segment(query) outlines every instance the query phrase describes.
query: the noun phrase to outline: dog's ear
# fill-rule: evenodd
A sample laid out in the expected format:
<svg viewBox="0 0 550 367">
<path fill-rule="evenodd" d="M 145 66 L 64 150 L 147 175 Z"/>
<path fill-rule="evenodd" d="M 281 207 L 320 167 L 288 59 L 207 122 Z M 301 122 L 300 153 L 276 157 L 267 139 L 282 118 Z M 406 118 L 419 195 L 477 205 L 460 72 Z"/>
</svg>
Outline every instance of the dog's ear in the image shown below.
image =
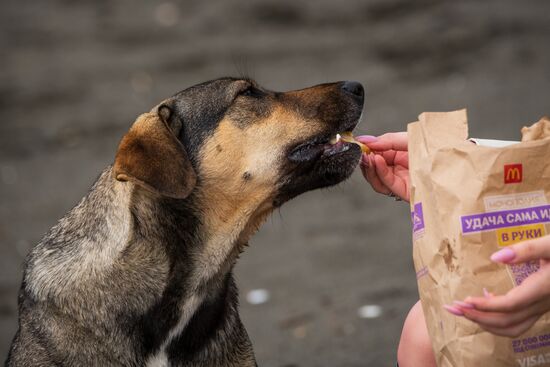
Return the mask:
<svg viewBox="0 0 550 367">
<path fill-rule="evenodd" d="M 139 116 L 121 142 L 117 151 L 113 170 L 115 178 L 120 181 L 131 181 L 147 189 L 165 196 L 176 198 L 184 198 L 188 196 L 196 184 L 196 175 L 184 147 L 176 137 L 182 126 L 182 121 L 173 114 L 169 106 L 163 104 L 149 112 Z"/>
</svg>

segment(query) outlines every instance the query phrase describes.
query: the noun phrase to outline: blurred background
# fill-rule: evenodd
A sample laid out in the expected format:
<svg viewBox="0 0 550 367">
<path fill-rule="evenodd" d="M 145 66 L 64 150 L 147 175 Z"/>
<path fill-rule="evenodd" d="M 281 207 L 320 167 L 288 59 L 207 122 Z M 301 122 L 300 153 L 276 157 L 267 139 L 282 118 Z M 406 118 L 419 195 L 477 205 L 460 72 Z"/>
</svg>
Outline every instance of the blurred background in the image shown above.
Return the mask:
<svg viewBox="0 0 550 367">
<path fill-rule="evenodd" d="M 117 144 L 136 116 L 170 95 L 193 84 L 225 75 L 249 75 L 271 90 L 287 90 L 335 80 L 357 80 L 364 84 L 367 95 L 365 109 L 359 132 L 373 134 L 402 130 L 423 111 L 445 111 L 468 107 L 471 137 L 519 139 L 519 128 L 550 112 L 550 1 L 487 0 L 483 1 L 391 0 L 335 1 L 326 0 L 210 1 L 21 1 L 5 0 L 0 3 L 0 355 L 4 358 L 17 326 L 17 292 L 21 282 L 23 258 L 47 230 L 85 194 L 101 170 L 112 162 Z M 337 188 L 308 193 L 287 204 L 264 224 L 235 268 L 241 292 L 241 312 L 261 366 L 394 366 L 397 345 L 405 315 L 417 298 L 407 205 L 373 193 L 359 173 Z"/>
</svg>

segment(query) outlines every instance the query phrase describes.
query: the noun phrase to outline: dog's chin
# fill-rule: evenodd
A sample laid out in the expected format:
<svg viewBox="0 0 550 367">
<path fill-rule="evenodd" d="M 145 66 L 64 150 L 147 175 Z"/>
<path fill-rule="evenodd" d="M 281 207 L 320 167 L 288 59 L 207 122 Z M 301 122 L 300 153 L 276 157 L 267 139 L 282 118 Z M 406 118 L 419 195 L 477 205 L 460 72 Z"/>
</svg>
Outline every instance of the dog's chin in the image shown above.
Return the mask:
<svg viewBox="0 0 550 367">
<path fill-rule="evenodd" d="M 350 177 L 360 160 L 362 154 L 360 147 L 356 144 L 341 141 L 335 144 L 316 144 L 303 148 L 294 150 L 289 156 L 289 160 L 297 165 L 292 170 L 284 179 L 274 202 L 274 206 L 280 206 L 285 202 L 305 192 L 316 189 L 332 186 L 340 183 Z"/>
</svg>

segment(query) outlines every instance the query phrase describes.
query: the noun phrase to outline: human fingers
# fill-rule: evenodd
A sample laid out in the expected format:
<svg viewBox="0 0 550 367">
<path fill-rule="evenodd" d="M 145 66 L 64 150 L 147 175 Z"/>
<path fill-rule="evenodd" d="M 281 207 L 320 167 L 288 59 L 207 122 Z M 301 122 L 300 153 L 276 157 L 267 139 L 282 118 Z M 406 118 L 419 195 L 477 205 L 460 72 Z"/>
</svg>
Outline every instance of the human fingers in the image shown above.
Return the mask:
<svg viewBox="0 0 550 367">
<path fill-rule="evenodd" d="M 549 305 L 543 301 L 517 311 L 508 313 L 496 312 L 490 312 L 480 311 L 474 308 L 468 307 L 464 303 L 455 301 L 454 306 L 458 307 L 463 313 L 466 318 L 479 324 L 486 327 L 499 328 L 511 328 L 532 318 L 537 315 L 540 316 L 546 312 Z"/>
<path fill-rule="evenodd" d="M 401 166 L 405 168 L 408 168 L 409 163 L 408 156 L 408 152 L 404 151 L 389 150 L 375 153 L 381 155 L 386 161 L 386 163 L 390 166 Z"/>
<path fill-rule="evenodd" d="M 377 175 L 382 184 L 386 186 L 391 192 L 399 197 L 404 200 L 409 200 L 408 187 L 408 174 L 406 181 L 403 177 L 403 169 L 397 169 L 397 167 L 392 167 L 388 166 L 384 158 L 378 155 L 374 155 L 373 159 L 376 170 Z"/>
<path fill-rule="evenodd" d="M 382 194 L 387 195 L 391 193 L 391 191 L 388 187 L 383 184 L 377 174 L 372 155 L 368 155 L 364 154 L 362 157 L 362 161 L 360 166 L 362 173 L 364 177 L 369 183 L 373 189 L 375 191 Z"/>
<path fill-rule="evenodd" d="M 375 142 L 378 141 L 378 137 L 370 135 L 362 135 L 354 137 L 355 140 L 359 141 L 364 144 L 370 144 Z"/>
<path fill-rule="evenodd" d="M 472 305 L 478 310 L 489 312 L 515 312 L 528 307 L 532 304 L 542 301 L 547 301 L 550 309 L 550 267 L 544 267 L 529 276 L 518 286 L 513 288 L 505 295 L 489 297 L 468 297 L 463 301 Z"/>
<path fill-rule="evenodd" d="M 403 184 L 403 189 L 399 192 L 402 194 L 401 198 L 406 201 L 410 203 L 410 193 L 409 186 L 410 188 L 409 179 L 409 170 L 400 166 L 395 166 L 394 169 L 394 173 L 397 178 L 400 179 Z"/>
<path fill-rule="evenodd" d="M 394 160 L 394 165 L 399 166 L 401 166 L 408 169 L 409 167 L 409 157 L 408 152 L 404 151 L 397 151 Z"/>
<path fill-rule="evenodd" d="M 408 140 L 406 132 L 394 132 L 392 133 L 387 133 L 377 137 L 377 140 L 373 141 L 371 136 L 359 136 L 355 139 L 363 143 L 368 146 L 371 150 L 376 151 L 394 150 L 403 151 L 408 151 Z"/>
<path fill-rule="evenodd" d="M 533 326 L 533 324 L 545 313 L 539 311 L 544 308 L 537 310 L 530 310 L 532 315 L 529 317 L 523 317 L 528 313 L 526 312 L 512 321 L 508 318 L 503 318 L 510 315 L 501 315 L 502 319 L 496 320 L 494 315 L 488 316 L 490 313 L 481 312 L 470 308 L 470 306 L 467 307 L 463 302 L 456 303 L 453 305 L 445 305 L 444 308 L 450 313 L 456 316 L 462 316 L 477 324 L 483 329 L 496 335 L 511 337 L 515 337 L 523 333 Z"/>
<path fill-rule="evenodd" d="M 503 328 L 492 327 L 480 324 L 479 324 L 481 328 L 491 333 L 499 336 L 503 336 L 511 338 L 516 337 L 524 333 L 531 328 L 538 319 L 539 319 L 540 315 L 538 315 L 528 319 L 518 324 L 511 327 Z"/>
<path fill-rule="evenodd" d="M 550 236 L 544 236 L 538 238 L 522 242 L 505 248 L 494 253 L 491 257 L 492 261 L 501 263 L 512 264 L 520 263 L 532 260 L 545 259 L 550 259 Z"/>
</svg>

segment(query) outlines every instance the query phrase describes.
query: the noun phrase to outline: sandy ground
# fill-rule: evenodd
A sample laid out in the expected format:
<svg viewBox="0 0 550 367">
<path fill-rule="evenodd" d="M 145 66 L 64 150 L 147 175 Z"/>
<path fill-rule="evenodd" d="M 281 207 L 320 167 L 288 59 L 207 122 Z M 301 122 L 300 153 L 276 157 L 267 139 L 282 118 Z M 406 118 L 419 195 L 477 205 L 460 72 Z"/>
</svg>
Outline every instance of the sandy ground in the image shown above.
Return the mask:
<svg viewBox="0 0 550 367">
<path fill-rule="evenodd" d="M 271 89 L 286 90 L 334 80 L 358 80 L 367 90 L 365 113 L 359 131 L 375 134 L 402 129 L 421 112 L 469 108 L 471 136 L 516 139 L 520 127 L 550 113 L 550 15 L 550 2 L 544 0 L 521 2 L 511 0 L 461 1 L 412 0 L 328 1 L 281 1 L 135 2 L 127 0 L 4 2 L 0 4 L 0 356 L 5 355 L 17 324 L 16 294 L 20 283 L 24 257 L 41 236 L 84 195 L 102 168 L 112 162 L 117 143 L 137 115 L 173 93 L 195 83 L 225 75 L 249 74 Z M 252 339 L 260 366 L 393 366 L 402 323 L 417 294 L 411 256 L 408 205 L 374 194 L 358 173 L 338 188 L 308 193 L 287 204 L 265 223 L 236 267 L 242 297 L 242 317 Z M 247 291 L 260 288 L 270 291 L 268 302 L 256 306 L 246 302 Z M 359 318 L 358 309 L 365 305 L 380 305 L 383 314 L 374 319 Z"/>
</svg>

